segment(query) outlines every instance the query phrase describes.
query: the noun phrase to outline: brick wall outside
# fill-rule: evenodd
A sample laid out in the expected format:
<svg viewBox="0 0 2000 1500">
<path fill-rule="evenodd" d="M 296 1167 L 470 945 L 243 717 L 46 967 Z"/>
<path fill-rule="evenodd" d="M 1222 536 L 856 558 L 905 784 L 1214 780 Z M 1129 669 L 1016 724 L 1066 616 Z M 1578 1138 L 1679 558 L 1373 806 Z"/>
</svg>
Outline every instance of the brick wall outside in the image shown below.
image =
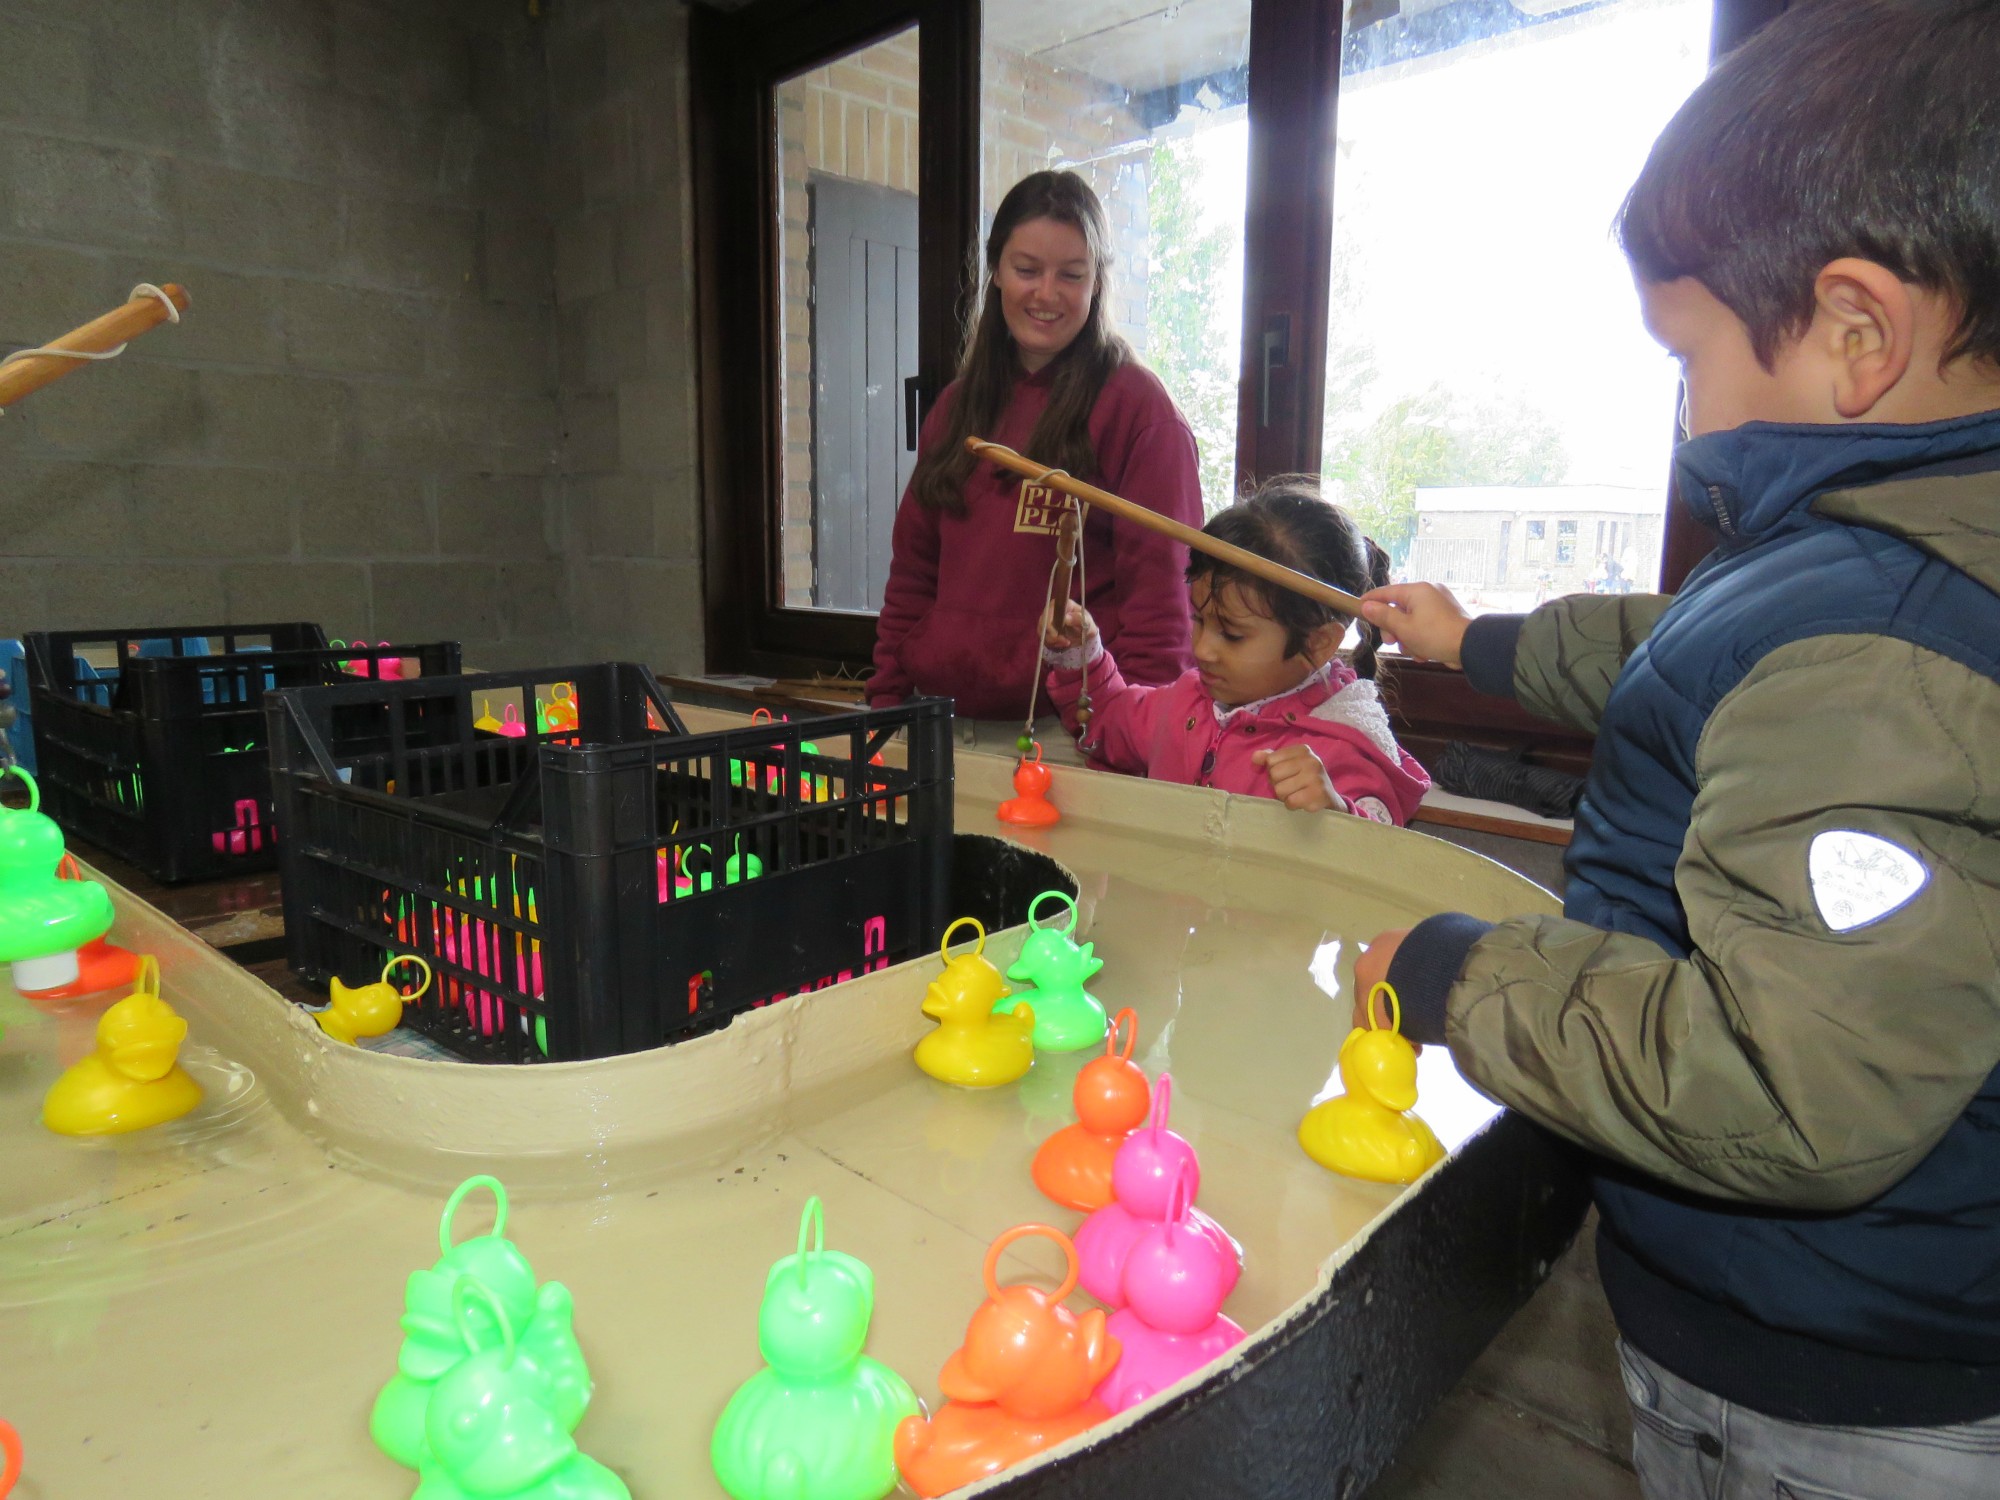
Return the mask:
<svg viewBox="0 0 2000 1500">
<path fill-rule="evenodd" d="M 777 93 L 785 243 L 783 302 L 785 446 L 783 575 L 786 598 L 796 606 L 812 599 L 814 565 L 810 220 L 807 187 L 810 173 L 833 175 L 905 192 L 916 192 L 918 54 L 913 30 L 788 81 Z M 1088 179 L 1104 203 L 1114 236 L 1114 315 L 1122 332 L 1143 350 L 1146 337 L 1147 173 L 1150 152 L 1145 130 L 1124 108 L 1122 94 L 1081 74 L 1048 68 L 1017 54 L 989 47 L 985 53 L 982 110 L 982 198 L 986 223 L 1015 181 L 1053 165 L 1071 165 Z"/>
<path fill-rule="evenodd" d="M 28 629 L 310 618 L 342 638 L 463 639 L 469 659 L 498 666 L 544 656 L 567 645 L 569 603 L 549 514 L 560 451 L 551 332 L 550 234 L 543 197 L 547 103 L 541 43 L 522 6 L 451 0 L 426 6 L 322 0 L 11 0 L 0 8 L 0 352 L 49 339 L 117 304 L 136 281 L 182 281 L 194 299 L 184 324 L 151 332 L 119 360 L 75 374 L 0 417 L 0 635 Z"/>
</svg>

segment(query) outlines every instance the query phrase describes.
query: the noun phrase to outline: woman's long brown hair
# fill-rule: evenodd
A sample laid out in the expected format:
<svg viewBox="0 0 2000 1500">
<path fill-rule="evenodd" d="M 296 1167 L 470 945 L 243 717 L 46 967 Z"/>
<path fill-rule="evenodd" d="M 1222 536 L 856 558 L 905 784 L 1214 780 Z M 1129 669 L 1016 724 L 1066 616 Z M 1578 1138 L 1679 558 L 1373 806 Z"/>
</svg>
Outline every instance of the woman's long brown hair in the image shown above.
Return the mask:
<svg viewBox="0 0 2000 1500">
<path fill-rule="evenodd" d="M 1080 479 L 1095 476 L 1096 458 L 1089 434 L 1089 417 L 1104 386 L 1117 369 L 1136 358 L 1128 343 L 1110 325 L 1110 236 L 1101 202 L 1084 179 L 1072 171 L 1041 171 L 1022 179 L 1002 198 L 985 245 L 986 287 L 981 310 L 971 329 L 959 371 L 959 385 L 941 440 L 920 455 L 910 485 L 919 503 L 958 515 L 964 511 L 964 488 L 979 462 L 964 446 L 967 436 L 990 436 L 1023 374 L 1015 341 L 1006 326 L 997 277 L 1002 254 L 1016 227 L 1044 217 L 1076 228 L 1084 237 L 1094 272 L 1094 295 L 1085 323 L 1072 343 L 1051 362 L 1052 382 L 1048 403 L 1027 443 L 1027 453 Z"/>
</svg>

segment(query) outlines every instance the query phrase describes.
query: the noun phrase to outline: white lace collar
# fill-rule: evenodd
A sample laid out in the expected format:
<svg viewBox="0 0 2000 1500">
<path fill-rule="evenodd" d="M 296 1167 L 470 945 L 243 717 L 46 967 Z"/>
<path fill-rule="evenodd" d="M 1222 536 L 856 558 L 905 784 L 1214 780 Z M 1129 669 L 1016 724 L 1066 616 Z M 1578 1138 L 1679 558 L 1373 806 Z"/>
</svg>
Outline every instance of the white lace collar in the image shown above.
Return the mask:
<svg viewBox="0 0 2000 1500">
<path fill-rule="evenodd" d="M 1331 657 L 1293 687 L 1259 700 L 1226 709 L 1212 699 L 1211 704 L 1218 724 L 1226 726 L 1236 715 L 1255 714 L 1271 704 L 1327 682 L 1339 658 Z"/>
</svg>

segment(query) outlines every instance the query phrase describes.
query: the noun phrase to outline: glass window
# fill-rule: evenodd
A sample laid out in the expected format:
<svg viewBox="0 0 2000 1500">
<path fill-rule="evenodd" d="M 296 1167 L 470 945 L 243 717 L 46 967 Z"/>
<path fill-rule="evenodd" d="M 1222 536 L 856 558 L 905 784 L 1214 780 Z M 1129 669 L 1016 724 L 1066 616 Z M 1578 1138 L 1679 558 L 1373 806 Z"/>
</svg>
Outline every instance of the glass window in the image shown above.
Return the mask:
<svg viewBox="0 0 2000 1500">
<path fill-rule="evenodd" d="M 1069 167 L 1087 178 L 1105 205 L 1114 237 L 1113 318 L 1189 418 L 1200 446 L 1204 500 L 1211 511 L 1227 503 L 1233 491 L 1241 316 L 1250 0 L 1061 0 L 985 0 L 981 123 L 985 225 L 1009 187 L 1034 170 Z"/>
<path fill-rule="evenodd" d="M 906 385 L 917 375 L 918 31 L 916 27 L 785 81 L 775 91 L 779 178 L 782 501 L 778 593 L 784 607 L 878 610 L 887 576 L 894 511 L 915 459 L 905 440 Z"/>
<path fill-rule="evenodd" d="M 1609 227 L 1655 136 L 1707 68 L 1710 0 L 1589 0 L 1584 3 L 1354 0 L 1344 40 L 1334 183 L 1335 227 L 1323 466 L 1337 493 L 1390 553 L 1399 578 L 1446 579 L 1474 611 L 1523 609 L 1555 593 L 1655 587 L 1663 537 L 1676 370 L 1642 328 L 1629 272 Z M 1553 549 L 1544 534 L 1549 517 L 1558 521 Z M 1508 557 L 1519 521 L 1521 556 Z"/>
</svg>

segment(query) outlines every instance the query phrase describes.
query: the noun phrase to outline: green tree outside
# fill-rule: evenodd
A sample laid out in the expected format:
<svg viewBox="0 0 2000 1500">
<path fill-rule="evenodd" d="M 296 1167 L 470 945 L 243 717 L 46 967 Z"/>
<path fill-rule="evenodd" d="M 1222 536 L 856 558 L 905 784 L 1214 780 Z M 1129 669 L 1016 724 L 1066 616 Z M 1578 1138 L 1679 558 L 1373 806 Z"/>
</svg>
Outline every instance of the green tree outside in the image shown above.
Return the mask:
<svg viewBox="0 0 2000 1500">
<path fill-rule="evenodd" d="M 1440 381 L 1421 391 L 1384 399 L 1375 348 L 1356 333 L 1367 290 L 1355 268 L 1365 263 L 1347 219 L 1337 229 L 1331 290 L 1322 469 L 1329 496 L 1348 506 L 1399 567 L 1405 562 L 1416 530 L 1415 492 L 1420 486 L 1555 485 L 1566 477 L 1570 461 L 1558 427 L 1547 414 L 1518 397 L 1477 399 Z M 1242 288 L 1224 282 L 1232 244 L 1227 229 L 1204 227 L 1202 163 L 1191 136 L 1156 143 L 1149 176 L 1148 361 L 1180 406 L 1199 442 L 1205 511 L 1211 516 L 1234 499 L 1238 366 L 1224 311 Z"/>
<path fill-rule="evenodd" d="M 1416 529 L 1415 491 L 1420 487 L 1560 484 L 1568 474 L 1569 458 L 1560 430 L 1547 413 L 1517 397 L 1477 399 L 1442 382 L 1383 401 L 1375 349 L 1356 333 L 1368 290 L 1357 269 L 1365 263 L 1350 217 L 1337 221 L 1333 260 L 1322 469 L 1330 496 L 1348 507 L 1399 569 L 1406 563 Z"/>
<path fill-rule="evenodd" d="M 1147 361 L 1180 406 L 1199 443 L 1201 482 L 1206 513 L 1213 515 L 1233 499 L 1236 444 L 1237 357 L 1227 338 L 1226 297 L 1241 297 L 1241 288 L 1224 285 L 1232 239 L 1226 229 L 1202 227 L 1201 164 L 1190 137 L 1181 137 L 1156 143 L 1152 153 L 1148 192 L 1151 257 L 1147 287 Z"/>
</svg>

